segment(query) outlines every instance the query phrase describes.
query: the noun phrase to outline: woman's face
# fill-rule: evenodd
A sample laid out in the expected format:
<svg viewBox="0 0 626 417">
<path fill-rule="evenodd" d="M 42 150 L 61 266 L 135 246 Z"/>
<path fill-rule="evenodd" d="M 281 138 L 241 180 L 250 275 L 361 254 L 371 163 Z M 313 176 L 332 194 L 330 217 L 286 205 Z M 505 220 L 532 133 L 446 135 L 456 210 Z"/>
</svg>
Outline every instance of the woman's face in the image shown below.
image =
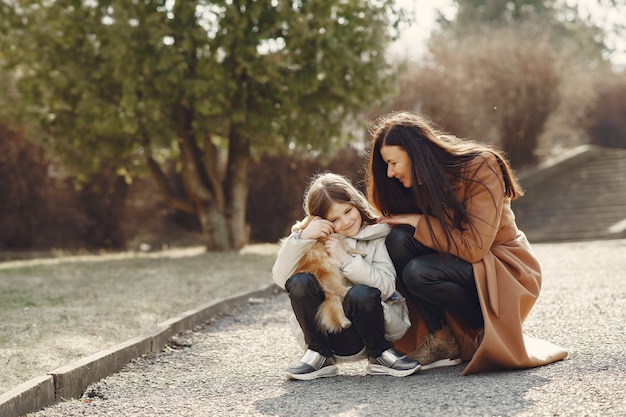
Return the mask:
<svg viewBox="0 0 626 417">
<path fill-rule="evenodd" d="M 359 231 L 363 222 L 361 214 L 355 206 L 349 203 L 332 203 L 326 218 L 328 220 L 333 224 L 334 232 L 349 237 L 356 235 Z"/>
<path fill-rule="evenodd" d="M 411 165 L 408 154 L 401 146 L 389 146 L 385 145 L 381 147 L 380 152 L 382 158 L 387 164 L 387 176 L 390 178 L 395 178 L 406 188 L 410 188 L 412 184 L 412 176 Z"/>
</svg>

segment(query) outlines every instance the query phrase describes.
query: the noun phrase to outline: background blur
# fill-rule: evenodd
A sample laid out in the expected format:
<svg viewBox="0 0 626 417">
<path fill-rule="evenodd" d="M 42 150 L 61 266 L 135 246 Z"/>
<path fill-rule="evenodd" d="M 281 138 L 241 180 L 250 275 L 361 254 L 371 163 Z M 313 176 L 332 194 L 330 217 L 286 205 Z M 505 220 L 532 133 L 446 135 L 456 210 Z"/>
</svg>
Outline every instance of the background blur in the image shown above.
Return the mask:
<svg viewBox="0 0 626 417">
<path fill-rule="evenodd" d="M 302 217 L 302 192 L 313 173 L 327 170 L 346 175 L 363 189 L 369 128 L 378 115 L 399 109 L 423 112 L 447 132 L 504 148 L 519 174 L 588 143 L 604 149 L 626 149 L 626 0 L 546 1 L 463 0 L 449 1 L 310 1 L 100 0 L 78 1 L 0 0 L 0 251 L 6 259 L 29 253 L 140 250 L 144 251 L 203 244 L 209 251 L 238 249 L 249 243 L 274 242 L 286 235 L 294 221 Z"/>
</svg>

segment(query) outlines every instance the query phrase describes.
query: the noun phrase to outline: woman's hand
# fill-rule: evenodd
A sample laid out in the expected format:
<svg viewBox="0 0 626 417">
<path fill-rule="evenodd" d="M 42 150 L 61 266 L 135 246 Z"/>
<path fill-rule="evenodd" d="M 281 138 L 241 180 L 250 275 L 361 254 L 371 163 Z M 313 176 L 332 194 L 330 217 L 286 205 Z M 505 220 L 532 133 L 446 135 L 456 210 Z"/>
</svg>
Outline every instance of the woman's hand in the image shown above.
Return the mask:
<svg viewBox="0 0 626 417">
<path fill-rule="evenodd" d="M 324 219 L 320 217 L 314 217 L 309 223 L 306 228 L 301 231 L 300 238 L 303 239 L 312 239 L 325 238 L 334 232 L 333 225 L 329 220 Z"/>
<path fill-rule="evenodd" d="M 416 228 L 420 215 L 418 214 L 399 214 L 395 215 L 385 216 L 379 218 L 377 222 L 379 223 L 383 223 L 391 225 L 405 224 L 410 225 Z"/>
<path fill-rule="evenodd" d="M 326 239 L 325 243 L 325 247 L 326 251 L 330 256 L 338 261 L 343 264 L 350 256 L 347 252 L 338 238 L 334 236 L 331 236 Z"/>
</svg>

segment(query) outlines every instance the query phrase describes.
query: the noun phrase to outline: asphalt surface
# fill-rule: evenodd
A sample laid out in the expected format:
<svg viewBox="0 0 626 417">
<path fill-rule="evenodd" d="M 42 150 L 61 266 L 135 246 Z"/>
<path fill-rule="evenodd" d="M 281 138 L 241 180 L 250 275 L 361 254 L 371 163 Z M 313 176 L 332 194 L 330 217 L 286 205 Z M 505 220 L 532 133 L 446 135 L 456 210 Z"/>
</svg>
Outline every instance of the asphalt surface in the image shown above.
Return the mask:
<svg viewBox="0 0 626 417">
<path fill-rule="evenodd" d="M 301 356 L 287 328 L 290 308 L 287 296 L 283 292 L 266 299 L 251 299 L 250 303 L 194 332 L 186 332 L 161 353 L 133 361 L 121 371 L 88 387 L 82 398 L 57 404 L 30 416 L 190 416 L 515 416 L 626 416 L 626 240 L 603 241 L 533 245 L 544 270 L 542 294 L 525 324 L 525 332 L 560 345 L 569 351 L 568 359 L 546 366 L 532 369 L 488 372 L 464 377 L 459 376 L 464 364 L 454 367 L 424 371 L 405 378 L 365 375 L 365 362 L 340 365 L 339 376 L 306 382 L 285 380 L 281 371 Z"/>
</svg>

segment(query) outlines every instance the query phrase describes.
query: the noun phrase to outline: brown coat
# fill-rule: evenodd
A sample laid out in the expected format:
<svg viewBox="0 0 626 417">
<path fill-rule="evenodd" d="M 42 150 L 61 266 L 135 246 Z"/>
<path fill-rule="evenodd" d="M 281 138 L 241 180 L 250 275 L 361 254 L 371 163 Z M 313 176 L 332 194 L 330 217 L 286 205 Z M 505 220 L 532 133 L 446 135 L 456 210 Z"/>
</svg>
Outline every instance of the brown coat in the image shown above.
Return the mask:
<svg viewBox="0 0 626 417">
<path fill-rule="evenodd" d="M 455 231 L 453 238 L 456 245 L 452 245 L 451 253 L 472 264 L 485 324 L 484 338 L 477 351 L 474 345 L 474 334 L 459 320 L 448 314 L 449 324 L 461 347 L 463 359 L 471 361 L 461 374 L 465 375 L 497 368 L 527 368 L 547 364 L 567 357 L 567 352 L 554 344 L 523 334 L 522 325 L 539 295 L 541 284 L 541 272 L 539 263 L 524 234 L 517 227 L 509 198 L 505 197 L 503 177 L 495 156 L 491 153 L 479 158 L 467 168 L 477 181 L 472 181 L 465 187 L 456 191 L 457 197 L 464 203 L 477 230 Z M 396 347 L 408 353 L 412 352 L 421 342 L 426 330 L 414 309 L 410 307 L 413 326 L 401 340 L 395 342 Z M 436 249 L 424 218 L 420 216 L 414 237 L 427 246 Z M 441 243 L 446 241 L 438 221 L 430 218 L 435 234 Z"/>
</svg>

